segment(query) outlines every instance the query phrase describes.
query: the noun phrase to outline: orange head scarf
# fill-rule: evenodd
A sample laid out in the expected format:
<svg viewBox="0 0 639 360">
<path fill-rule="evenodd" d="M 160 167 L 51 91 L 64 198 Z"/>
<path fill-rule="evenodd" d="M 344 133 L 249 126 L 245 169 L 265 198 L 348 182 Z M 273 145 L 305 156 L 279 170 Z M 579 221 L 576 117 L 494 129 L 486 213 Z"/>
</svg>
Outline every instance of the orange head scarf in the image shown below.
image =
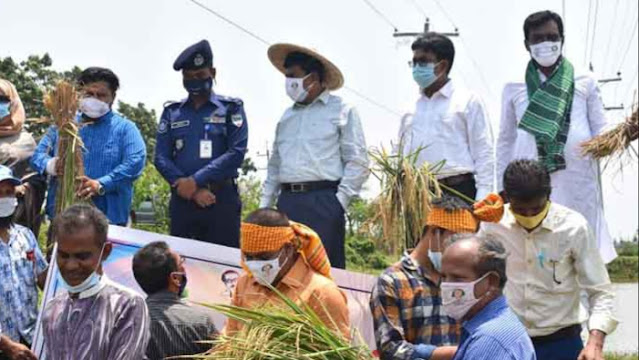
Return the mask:
<svg viewBox="0 0 639 360">
<path fill-rule="evenodd" d="M 5 120 L 0 122 L 0 137 L 3 137 L 18 134 L 21 130 L 25 120 L 26 114 L 22 103 L 18 93 L 14 85 L 10 82 L 8 80 L 0 79 L 0 94 L 8 97 L 10 101 L 10 116 Z"/>
<path fill-rule="evenodd" d="M 435 207 L 430 211 L 426 222 L 426 226 L 435 226 L 456 233 L 475 233 L 478 229 L 480 221 L 489 222 L 499 222 L 503 216 L 504 210 L 504 203 L 502 198 L 497 194 L 491 193 L 485 199 L 474 204 L 472 211 L 464 209 L 460 209 L 451 211 L 443 208 Z"/>
<path fill-rule="evenodd" d="M 244 254 L 255 254 L 265 252 L 275 252 L 281 250 L 284 245 L 291 243 L 296 246 L 297 250 L 312 269 L 325 276 L 331 278 L 330 270 L 331 266 L 324 247 L 319 236 L 311 229 L 304 225 L 290 221 L 290 226 L 270 227 L 247 223 L 242 223 L 241 230 L 241 242 L 240 246 L 241 250 Z M 247 269 L 242 258 L 242 265 L 245 270 Z"/>
</svg>

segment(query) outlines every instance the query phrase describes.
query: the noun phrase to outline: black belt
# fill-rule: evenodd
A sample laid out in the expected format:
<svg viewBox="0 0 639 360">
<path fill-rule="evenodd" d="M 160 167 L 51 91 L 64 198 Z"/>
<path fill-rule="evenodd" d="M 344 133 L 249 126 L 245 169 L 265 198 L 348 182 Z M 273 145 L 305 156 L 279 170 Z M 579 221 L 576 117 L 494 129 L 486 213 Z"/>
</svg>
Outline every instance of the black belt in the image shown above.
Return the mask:
<svg viewBox="0 0 639 360">
<path fill-rule="evenodd" d="M 281 185 L 281 189 L 285 192 L 298 193 L 303 193 L 312 191 L 328 189 L 332 189 L 337 190 L 340 183 L 339 181 L 317 181 L 313 182 L 293 183 L 285 183 Z"/>
<path fill-rule="evenodd" d="M 232 179 L 228 179 L 216 182 L 214 182 L 204 185 L 204 189 L 205 188 L 213 192 L 218 191 L 225 187 L 230 186 L 236 185 L 236 180 L 237 179 L 233 178 Z"/>
<path fill-rule="evenodd" d="M 577 336 L 581 336 L 582 327 L 578 323 L 577 325 L 573 325 L 559 330 L 549 335 L 534 337 L 531 338 L 533 344 L 539 345 L 560 340 Z"/>
<path fill-rule="evenodd" d="M 472 173 L 468 173 L 464 174 L 456 175 L 444 178 L 438 181 L 446 186 L 451 187 L 459 185 L 468 181 L 470 181 L 474 180 L 474 175 Z"/>
</svg>

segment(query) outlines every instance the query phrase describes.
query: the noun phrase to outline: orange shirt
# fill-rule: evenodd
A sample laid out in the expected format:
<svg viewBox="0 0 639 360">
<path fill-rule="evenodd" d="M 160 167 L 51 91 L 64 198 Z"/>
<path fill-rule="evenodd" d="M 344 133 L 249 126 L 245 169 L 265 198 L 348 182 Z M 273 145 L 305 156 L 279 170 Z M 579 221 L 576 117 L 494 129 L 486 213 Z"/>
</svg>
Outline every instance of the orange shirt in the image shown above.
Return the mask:
<svg viewBox="0 0 639 360">
<path fill-rule="evenodd" d="M 275 288 L 299 305 L 306 304 L 314 311 L 327 326 L 334 328 L 333 322 L 337 325 L 338 330 L 345 336 L 350 339 L 350 322 L 346 296 L 332 280 L 323 276 L 311 269 L 304 259 L 300 256 L 294 265 Z M 232 305 L 245 308 L 252 308 L 267 304 L 279 305 L 283 304 L 280 298 L 268 288 L 261 285 L 254 278 L 245 273 L 238 279 L 232 301 Z M 241 329 L 242 323 L 236 320 L 228 319 L 224 332 L 229 335 Z"/>
</svg>

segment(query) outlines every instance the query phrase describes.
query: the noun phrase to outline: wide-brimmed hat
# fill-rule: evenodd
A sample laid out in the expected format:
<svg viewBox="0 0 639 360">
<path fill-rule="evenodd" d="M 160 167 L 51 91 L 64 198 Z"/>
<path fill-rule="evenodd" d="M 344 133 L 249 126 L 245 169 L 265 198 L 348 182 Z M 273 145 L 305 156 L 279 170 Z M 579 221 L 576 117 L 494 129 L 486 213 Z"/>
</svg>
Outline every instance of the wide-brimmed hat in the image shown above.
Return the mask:
<svg viewBox="0 0 639 360">
<path fill-rule="evenodd" d="M 342 87 L 344 83 L 344 79 L 342 74 L 338 67 L 326 58 L 315 51 L 301 46 L 291 44 L 281 43 L 272 45 L 268 50 L 268 57 L 271 62 L 281 73 L 285 73 L 284 63 L 286 58 L 290 53 L 297 52 L 305 54 L 318 60 L 324 66 L 324 85 L 330 90 L 336 90 Z"/>
</svg>

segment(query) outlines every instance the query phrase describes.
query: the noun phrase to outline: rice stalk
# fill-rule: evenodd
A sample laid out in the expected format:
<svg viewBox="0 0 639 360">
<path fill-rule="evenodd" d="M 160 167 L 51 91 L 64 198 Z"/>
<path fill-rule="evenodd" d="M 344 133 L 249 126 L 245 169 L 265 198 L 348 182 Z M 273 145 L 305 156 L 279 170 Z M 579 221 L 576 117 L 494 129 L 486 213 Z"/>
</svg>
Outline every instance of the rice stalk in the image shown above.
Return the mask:
<svg viewBox="0 0 639 360">
<path fill-rule="evenodd" d="M 437 180 L 437 173 L 441 171 L 445 161 L 434 164 L 425 163 L 418 166 L 418 156 L 424 148 L 419 148 L 409 154 L 401 151 L 392 154 L 382 147 L 372 149 L 370 155 L 373 165 L 371 172 L 381 183 L 381 193 L 374 201 L 377 212 L 371 221 L 381 223 L 383 238 L 387 242 L 386 247 L 391 254 L 398 256 L 403 250 L 412 248 L 420 240 L 425 221 L 431 208 L 431 200 L 441 196 L 443 187 Z M 398 149 L 404 149 L 401 139 Z"/>
<path fill-rule="evenodd" d="M 59 81 L 53 89 L 46 93 L 44 97 L 44 104 L 50 115 L 49 121 L 56 125 L 58 132 L 58 140 L 57 147 L 58 160 L 62 165 L 62 175 L 58 176 L 58 185 L 56 196 L 55 212 L 60 213 L 73 204 L 81 200 L 76 197 L 77 183 L 77 178 L 84 175 L 84 170 L 82 154 L 83 145 L 75 119 L 78 108 L 79 95 L 75 88 L 71 83 L 64 81 Z"/>
<path fill-rule="evenodd" d="M 636 157 L 637 153 L 631 148 L 631 143 L 639 138 L 639 120 L 636 99 L 632 109 L 632 114 L 627 117 L 625 121 L 614 128 L 604 133 L 597 136 L 592 139 L 581 144 L 583 156 L 590 156 L 596 159 L 602 159 L 607 157 L 620 158 L 631 149 Z"/>
<path fill-rule="evenodd" d="M 300 306 L 272 287 L 273 292 L 282 300 L 283 306 L 266 305 L 262 307 L 250 309 L 227 305 L 205 305 L 229 317 L 243 323 L 242 329 L 237 333 L 231 336 L 221 335 L 215 340 L 204 342 L 212 345 L 212 349 L 206 354 L 178 357 L 196 359 L 228 359 L 253 360 L 296 359 L 309 360 L 313 359 L 326 360 L 373 360 L 371 353 L 367 346 L 354 345 L 340 333 L 333 330 L 321 321 L 318 315 L 306 306 Z"/>
</svg>

